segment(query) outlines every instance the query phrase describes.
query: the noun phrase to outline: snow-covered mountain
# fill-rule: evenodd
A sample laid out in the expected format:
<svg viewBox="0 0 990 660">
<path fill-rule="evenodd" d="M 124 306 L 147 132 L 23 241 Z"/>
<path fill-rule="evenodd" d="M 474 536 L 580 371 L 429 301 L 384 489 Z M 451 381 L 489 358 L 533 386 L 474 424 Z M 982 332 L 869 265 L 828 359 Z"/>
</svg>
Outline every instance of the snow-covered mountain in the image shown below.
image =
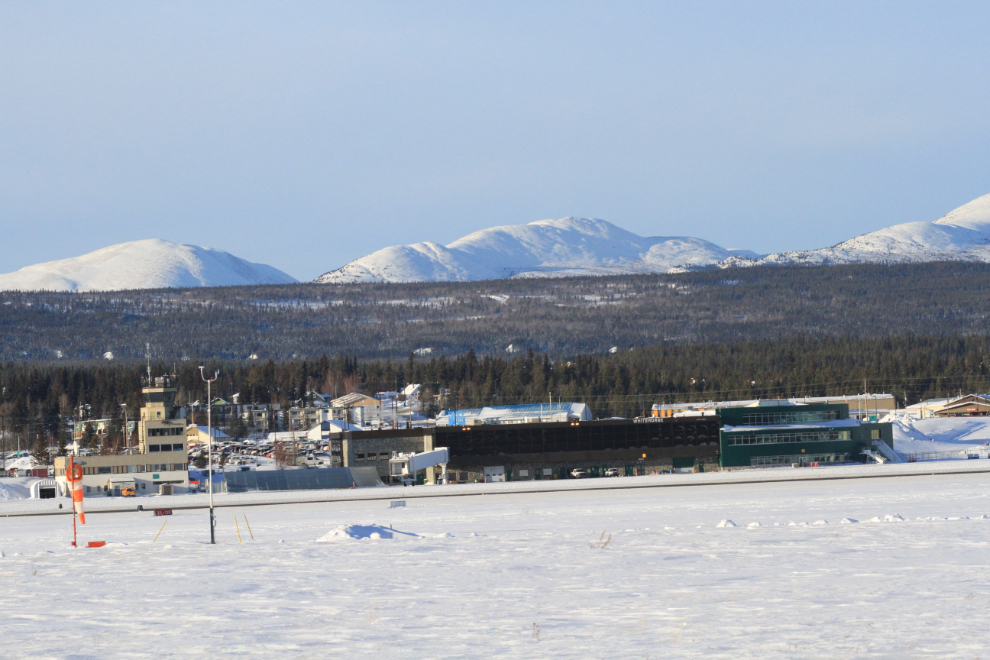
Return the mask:
<svg viewBox="0 0 990 660">
<path fill-rule="evenodd" d="M 270 266 L 252 263 L 216 249 L 177 244 L 158 239 L 149 239 L 114 245 L 77 257 L 32 265 L 12 273 L 0 274 L 0 290 L 43 290 L 80 291 L 222 286 L 292 283 L 298 280 Z"/>
<path fill-rule="evenodd" d="M 785 265 L 804 264 L 879 263 L 929 262 L 938 261 L 971 261 L 990 262 L 990 194 L 978 198 L 952 211 L 934 222 L 913 222 L 896 225 L 859 236 L 828 248 L 771 254 L 758 259 L 731 258 L 719 264 L 723 267 L 775 264 Z"/>
<path fill-rule="evenodd" d="M 624 274 L 646 272 L 665 272 L 674 266 L 698 266 L 716 263 L 733 256 L 756 257 L 752 252 L 726 249 L 702 239 L 685 237 L 641 237 L 603 220 L 569 217 L 556 220 L 543 220 L 522 225 L 507 225 L 476 231 L 446 246 L 431 242 L 389 247 L 360 258 L 317 279 L 320 283 L 440 281 L 466 281 L 515 277 Z"/>
</svg>

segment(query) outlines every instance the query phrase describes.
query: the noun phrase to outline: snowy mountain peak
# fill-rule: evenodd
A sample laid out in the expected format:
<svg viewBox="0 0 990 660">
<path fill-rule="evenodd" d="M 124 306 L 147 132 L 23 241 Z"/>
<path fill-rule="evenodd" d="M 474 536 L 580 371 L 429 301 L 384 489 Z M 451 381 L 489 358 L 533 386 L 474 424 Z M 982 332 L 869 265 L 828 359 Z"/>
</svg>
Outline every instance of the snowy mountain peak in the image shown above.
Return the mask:
<svg viewBox="0 0 990 660">
<path fill-rule="evenodd" d="M 315 281 L 322 283 L 355 282 L 464 281 L 518 277 L 621 274 L 645 272 L 665 272 L 674 267 L 712 264 L 736 254 L 756 256 L 749 252 L 728 250 L 702 239 L 686 237 L 642 237 L 603 220 L 591 218 L 566 217 L 532 222 L 527 224 L 498 226 L 476 231 L 445 246 L 430 242 L 385 248 L 325 274 Z"/>
<path fill-rule="evenodd" d="M 984 195 L 954 210 L 933 222 L 911 222 L 892 226 L 856 237 L 828 248 L 771 254 L 759 259 L 730 259 L 720 263 L 720 267 L 747 266 L 765 264 L 789 265 L 794 264 L 890 263 L 916 263 L 940 261 L 973 261 L 990 262 L 990 195 Z"/>
<path fill-rule="evenodd" d="M 937 225 L 948 225 L 983 231 L 990 229 L 990 194 L 986 194 L 952 211 L 933 223 Z"/>
<path fill-rule="evenodd" d="M 111 246 L 77 257 L 32 265 L 12 273 L 0 274 L 0 290 L 42 290 L 79 291 L 199 287 L 290 283 L 297 282 L 294 278 L 270 266 L 252 263 L 219 250 L 189 245 L 182 245 L 159 239 L 146 239 Z"/>
</svg>

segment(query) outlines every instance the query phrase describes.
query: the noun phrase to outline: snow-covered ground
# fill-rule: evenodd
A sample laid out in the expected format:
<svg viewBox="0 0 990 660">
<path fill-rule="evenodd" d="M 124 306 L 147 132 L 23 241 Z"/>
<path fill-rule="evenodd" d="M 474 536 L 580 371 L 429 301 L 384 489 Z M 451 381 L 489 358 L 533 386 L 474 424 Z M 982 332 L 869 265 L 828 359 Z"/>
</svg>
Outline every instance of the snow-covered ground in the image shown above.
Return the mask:
<svg viewBox="0 0 990 660">
<path fill-rule="evenodd" d="M 263 657 L 562 657 L 566 658 L 979 657 L 990 644 L 985 560 L 990 538 L 990 475 L 975 472 L 864 479 L 712 484 L 696 488 L 658 488 L 502 494 L 496 488 L 475 496 L 411 499 L 403 509 L 375 500 L 218 509 L 217 546 L 209 546 L 206 511 L 178 511 L 166 521 L 146 513 L 91 514 L 80 540 L 107 540 L 105 548 L 71 550 L 69 516 L 0 518 L 0 574 L 5 582 L 3 639 L 6 657 L 171 657 L 211 654 Z"/>
<path fill-rule="evenodd" d="M 971 449 L 978 449 L 985 453 L 990 447 L 985 445 L 990 442 L 990 418 L 973 417 L 965 418 L 930 419 L 914 419 L 901 417 L 893 420 L 894 447 L 900 454 L 916 454 L 950 452 Z"/>
</svg>

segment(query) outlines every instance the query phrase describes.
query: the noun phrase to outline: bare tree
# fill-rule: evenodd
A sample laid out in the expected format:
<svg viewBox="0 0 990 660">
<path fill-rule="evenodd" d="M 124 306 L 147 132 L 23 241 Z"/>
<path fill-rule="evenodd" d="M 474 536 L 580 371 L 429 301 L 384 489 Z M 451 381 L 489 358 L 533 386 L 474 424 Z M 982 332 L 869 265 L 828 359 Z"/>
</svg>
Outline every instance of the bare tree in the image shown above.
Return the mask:
<svg viewBox="0 0 990 660">
<path fill-rule="evenodd" d="M 286 468 L 290 463 L 293 457 L 290 443 L 279 440 L 274 443 L 273 452 L 272 456 L 276 462 L 276 467 L 281 470 Z"/>
</svg>

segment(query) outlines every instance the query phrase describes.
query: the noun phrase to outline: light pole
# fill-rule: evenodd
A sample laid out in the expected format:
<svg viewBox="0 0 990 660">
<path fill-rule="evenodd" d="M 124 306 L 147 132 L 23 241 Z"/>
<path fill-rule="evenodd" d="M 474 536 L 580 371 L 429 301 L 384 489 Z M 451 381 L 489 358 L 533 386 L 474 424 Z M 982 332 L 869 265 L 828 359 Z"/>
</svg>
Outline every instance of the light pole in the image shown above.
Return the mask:
<svg viewBox="0 0 990 660">
<path fill-rule="evenodd" d="M 201 379 L 207 383 L 208 389 L 207 405 L 208 419 L 208 432 L 209 498 L 210 526 L 211 534 L 211 544 L 215 544 L 215 527 L 213 501 L 212 494 L 213 496 L 213 472 L 212 449 L 213 440 L 211 422 L 211 383 L 218 379 L 219 371 L 215 371 L 213 378 L 206 378 L 204 372 L 204 367 L 200 365 Z"/>
<path fill-rule="evenodd" d="M 123 410 L 125 421 L 123 429 L 123 446 L 125 450 L 130 448 L 129 441 L 128 429 L 127 412 L 127 403 L 119 404 Z"/>
</svg>

